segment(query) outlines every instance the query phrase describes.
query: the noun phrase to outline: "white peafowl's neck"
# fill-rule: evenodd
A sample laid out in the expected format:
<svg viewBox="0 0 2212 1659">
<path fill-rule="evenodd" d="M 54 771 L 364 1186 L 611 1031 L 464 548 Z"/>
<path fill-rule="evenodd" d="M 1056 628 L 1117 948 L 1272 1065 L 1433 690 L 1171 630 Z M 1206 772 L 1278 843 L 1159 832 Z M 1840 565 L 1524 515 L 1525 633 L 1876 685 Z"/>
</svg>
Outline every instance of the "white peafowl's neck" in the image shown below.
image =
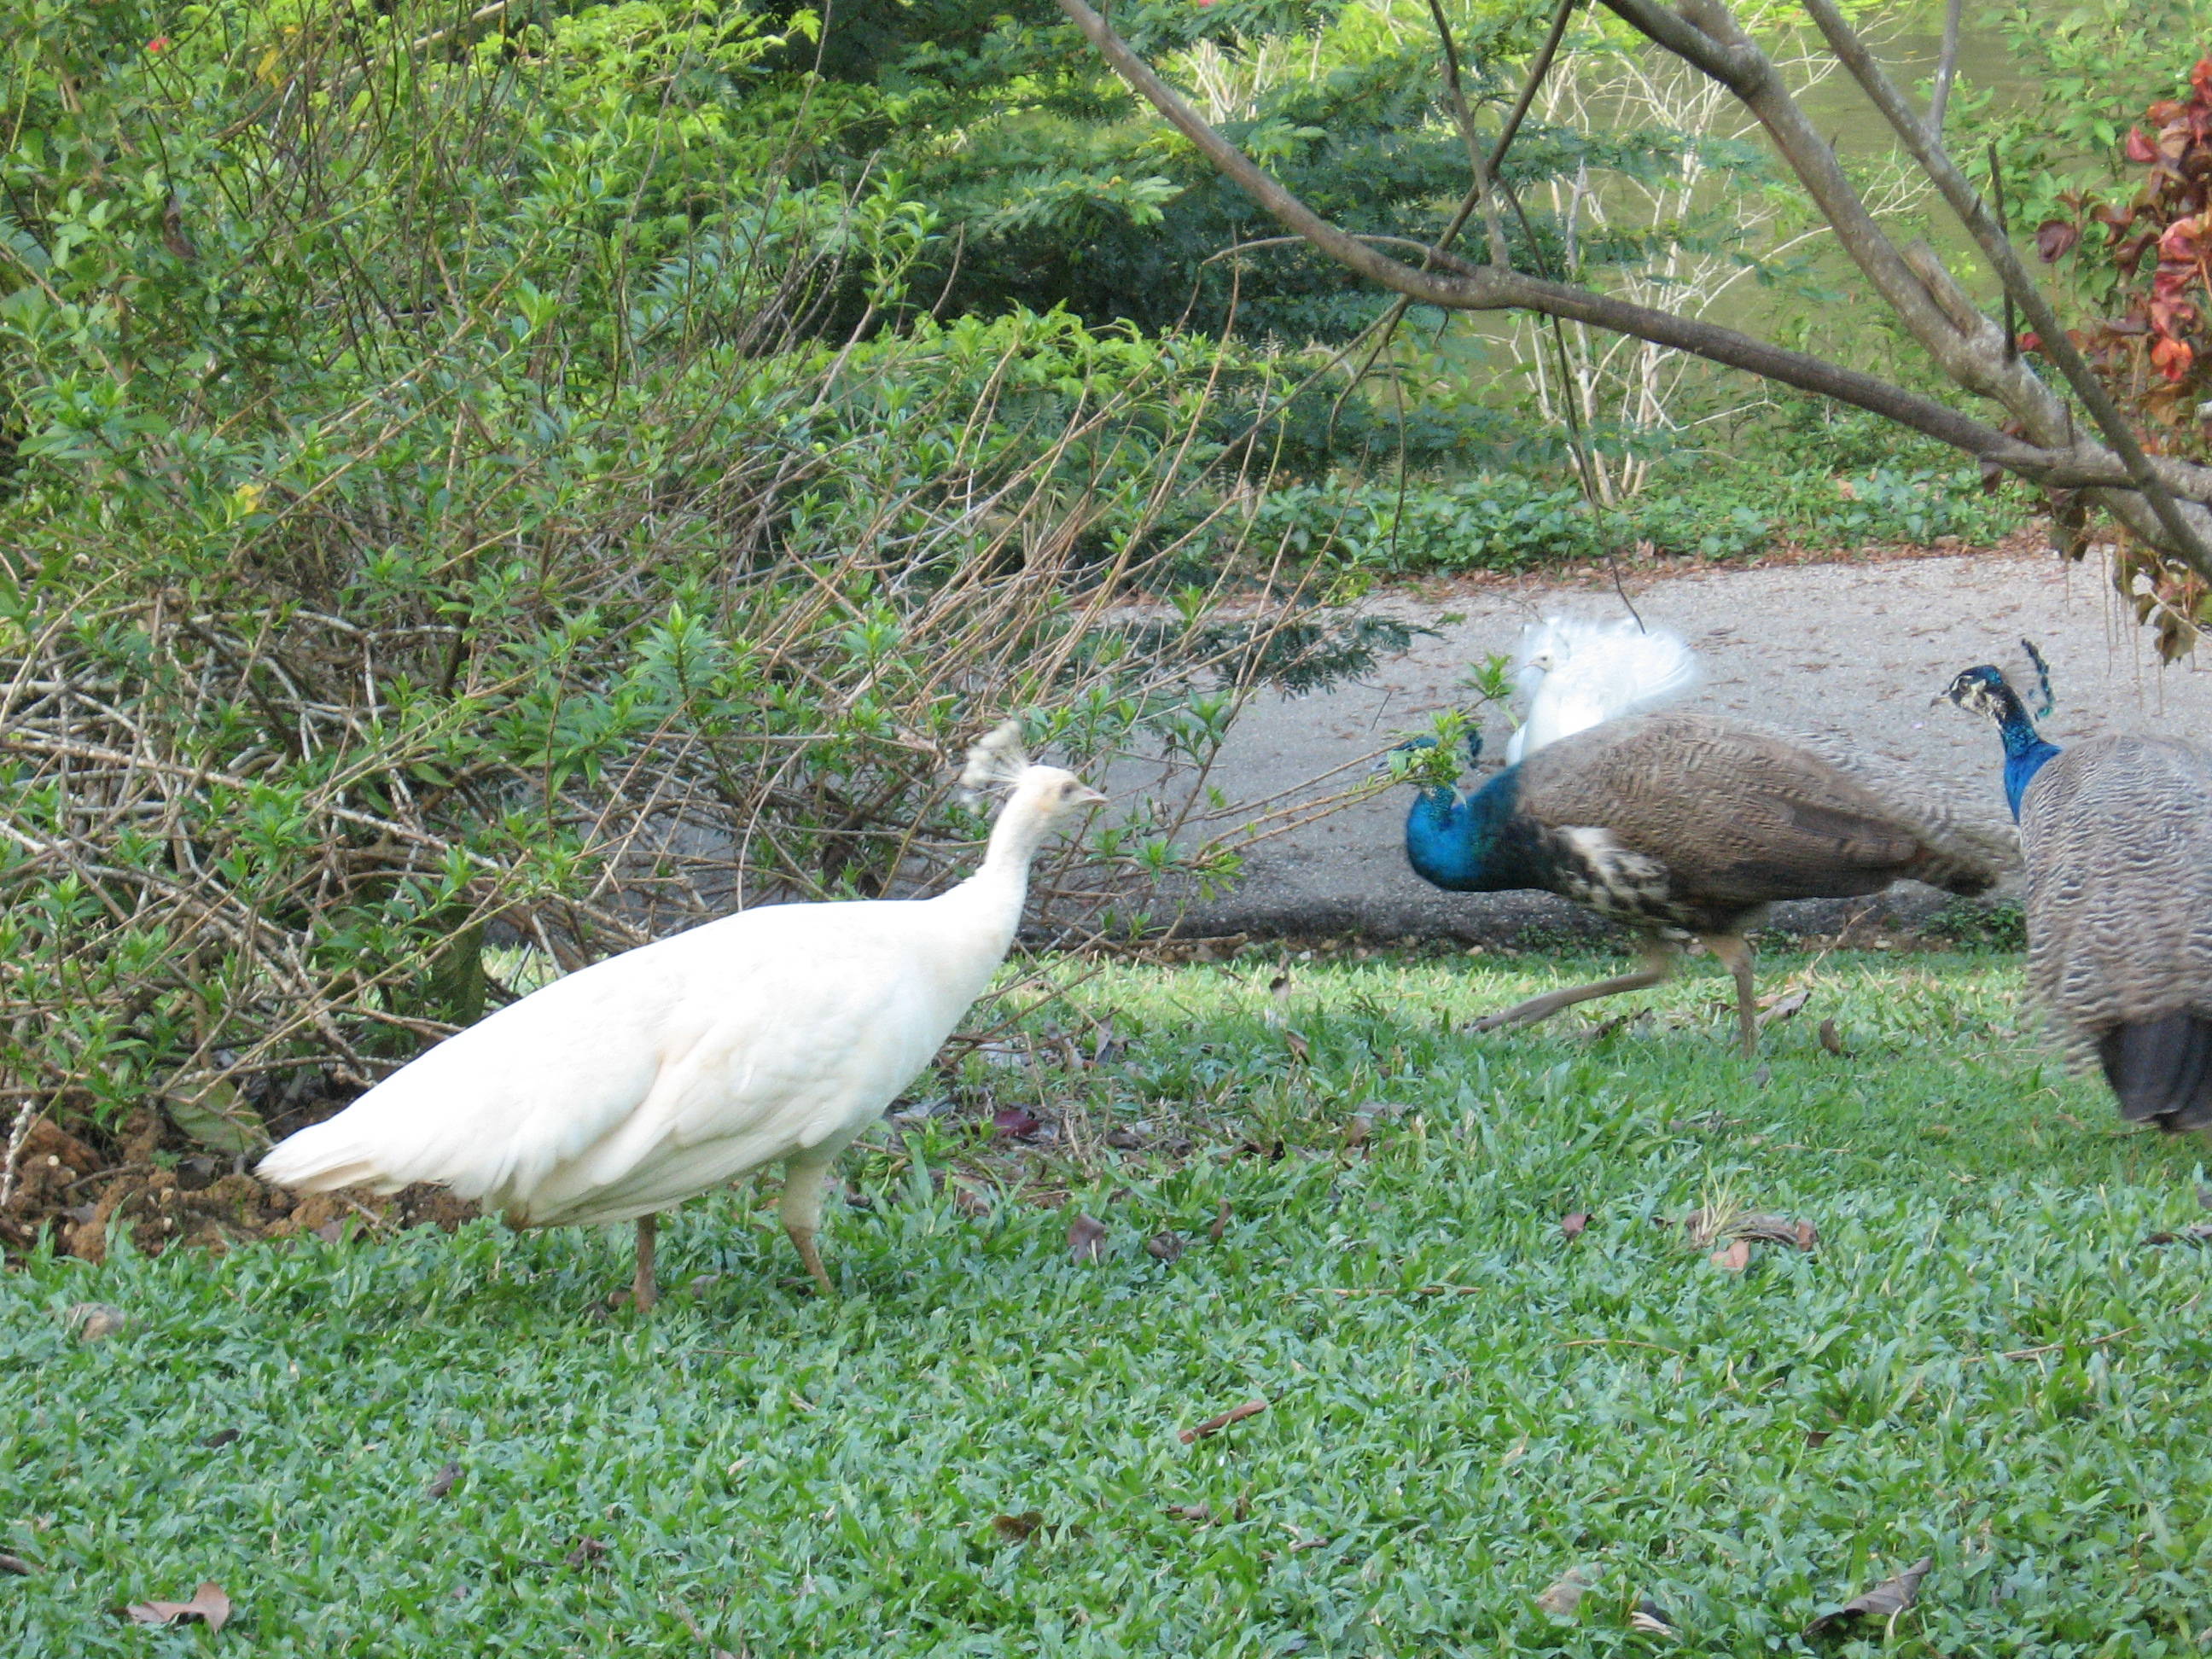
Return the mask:
<svg viewBox="0 0 2212 1659">
<path fill-rule="evenodd" d="M 1031 868 L 1037 852 L 1051 830 L 1051 819 L 1029 802 L 1017 799 L 1003 811 L 993 830 L 983 863 L 976 873 L 944 896 L 974 913 L 978 922 L 997 935 L 1000 951 L 1011 945 L 1025 905 Z"/>
</svg>

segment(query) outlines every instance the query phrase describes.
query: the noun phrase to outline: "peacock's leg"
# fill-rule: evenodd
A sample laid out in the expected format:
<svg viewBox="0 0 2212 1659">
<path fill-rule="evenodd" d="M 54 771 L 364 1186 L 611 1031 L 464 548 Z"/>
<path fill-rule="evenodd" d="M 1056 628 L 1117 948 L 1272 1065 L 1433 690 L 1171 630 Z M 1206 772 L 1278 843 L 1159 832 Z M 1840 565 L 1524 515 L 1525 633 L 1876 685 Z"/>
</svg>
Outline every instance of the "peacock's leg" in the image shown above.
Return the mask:
<svg viewBox="0 0 2212 1659">
<path fill-rule="evenodd" d="M 1469 1029 L 1477 1031 L 1538 1022 L 1563 1009 L 1577 1004 L 1662 983 L 1672 975 L 1676 953 L 1674 947 L 1661 940 L 1650 938 L 1641 946 L 1642 969 L 1589 984 L 1548 992 L 1473 1023 Z"/>
<path fill-rule="evenodd" d="M 787 1236 L 823 1296 L 835 1299 L 837 1293 L 822 1262 L 816 1243 L 820 1225 L 827 1172 L 844 1143 L 842 1139 L 829 1146 L 814 1148 L 789 1160 L 786 1165 L 786 1187 L 779 1211 Z"/>
<path fill-rule="evenodd" d="M 1754 1007 L 1753 953 L 1747 941 L 1739 933 L 1700 935 L 1704 942 L 1717 959 L 1729 968 L 1735 980 L 1741 1052 L 1746 1060 L 1756 1055 L 1758 1027 Z"/>
<path fill-rule="evenodd" d="M 658 1215 L 648 1213 L 636 1218 L 636 1259 L 632 1295 L 632 1305 L 639 1311 L 651 1310 L 657 1299 L 657 1286 L 654 1271 L 654 1255 Z"/>
</svg>

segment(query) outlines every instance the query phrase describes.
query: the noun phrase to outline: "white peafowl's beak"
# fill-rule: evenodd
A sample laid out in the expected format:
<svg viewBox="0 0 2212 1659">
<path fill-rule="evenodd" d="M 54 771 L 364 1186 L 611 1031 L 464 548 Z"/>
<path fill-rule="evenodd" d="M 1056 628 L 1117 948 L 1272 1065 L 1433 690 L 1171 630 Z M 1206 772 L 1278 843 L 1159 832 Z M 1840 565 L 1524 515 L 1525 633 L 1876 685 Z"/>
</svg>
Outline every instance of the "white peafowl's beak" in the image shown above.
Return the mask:
<svg viewBox="0 0 2212 1659">
<path fill-rule="evenodd" d="M 1069 805 L 1104 805 L 1110 799 L 1105 793 L 1087 786 L 1079 785 L 1076 790 L 1069 798 Z"/>
</svg>

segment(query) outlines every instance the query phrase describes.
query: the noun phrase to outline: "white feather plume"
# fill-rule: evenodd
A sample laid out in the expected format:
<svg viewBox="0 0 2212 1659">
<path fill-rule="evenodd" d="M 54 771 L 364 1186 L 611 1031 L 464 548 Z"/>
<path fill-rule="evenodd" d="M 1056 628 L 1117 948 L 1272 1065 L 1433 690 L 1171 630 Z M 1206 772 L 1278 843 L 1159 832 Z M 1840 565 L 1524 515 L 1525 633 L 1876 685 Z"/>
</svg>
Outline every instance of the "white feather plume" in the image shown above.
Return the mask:
<svg viewBox="0 0 2212 1659">
<path fill-rule="evenodd" d="M 1012 784 L 1031 764 L 1022 741 L 1020 722 L 1011 719 L 999 725 L 969 749 L 958 788 L 970 801 L 994 786 Z"/>
<path fill-rule="evenodd" d="M 1525 629 L 1515 672 L 1516 684 L 1528 699 L 1526 719 L 1508 741 L 1507 763 L 1515 763 L 1554 741 L 1597 725 L 1659 706 L 1689 692 L 1703 676 L 1695 655 L 1683 638 L 1668 629 L 1643 628 L 1632 620 L 1600 621 L 1572 617 L 1550 617 Z"/>
</svg>

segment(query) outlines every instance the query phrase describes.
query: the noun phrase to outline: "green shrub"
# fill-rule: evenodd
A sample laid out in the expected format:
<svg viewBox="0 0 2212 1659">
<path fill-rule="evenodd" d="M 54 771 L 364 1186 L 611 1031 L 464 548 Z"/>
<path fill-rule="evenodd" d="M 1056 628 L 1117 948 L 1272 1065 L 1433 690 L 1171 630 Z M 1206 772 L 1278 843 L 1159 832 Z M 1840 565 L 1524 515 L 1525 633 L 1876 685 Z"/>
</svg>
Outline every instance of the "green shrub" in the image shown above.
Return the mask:
<svg viewBox="0 0 2212 1659">
<path fill-rule="evenodd" d="M 1176 775 L 1209 757 L 1243 688 L 1268 672 L 1325 672 L 1340 653 L 1285 589 L 1267 623 L 1229 637 L 1204 625 L 1204 603 L 1141 618 L 1127 605 L 1243 486 L 1209 388 L 1219 348 L 1027 313 L 934 324 L 905 289 L 932 216 L 888 178 L 862 193 L 791 186 L 726 118 L 765 40 L 704 9 L 598 8 L 447 60 L 408 46 L 450 15 L 412 7 L 298 23 L 250 5 L 173 18 L 135 0 L 95 9 L 12 0 L 6 74 L 27 137 L 0 159 L 0 395 L 14 456 L 0 507 L 0 1080 L 21 1125 L 43 1109 L 98 1126 L 150 1102 L 229 1116 L 249 1140 L 261 1110 L 303 1088 L 357 1087 L 512 988 L 486 979 L 484 943 L 527 943 L 569 964 L 745 902 L 931 890 L 972 866 L 984 818 L 947 799 L 948 763 L 984 724 L 1016 711 L 1056 757 L 1096 770 L 1132 754 L 1165 775 L 1040 878 L 1054 926 L 1112 927 L 1116 895 L 1167 873 L 1218 878 L 1234 859 L 1181 844 Z M 842 339 L 817 337 L 821 306 L 855 291 L 874 319 Z"/>
</svg>

